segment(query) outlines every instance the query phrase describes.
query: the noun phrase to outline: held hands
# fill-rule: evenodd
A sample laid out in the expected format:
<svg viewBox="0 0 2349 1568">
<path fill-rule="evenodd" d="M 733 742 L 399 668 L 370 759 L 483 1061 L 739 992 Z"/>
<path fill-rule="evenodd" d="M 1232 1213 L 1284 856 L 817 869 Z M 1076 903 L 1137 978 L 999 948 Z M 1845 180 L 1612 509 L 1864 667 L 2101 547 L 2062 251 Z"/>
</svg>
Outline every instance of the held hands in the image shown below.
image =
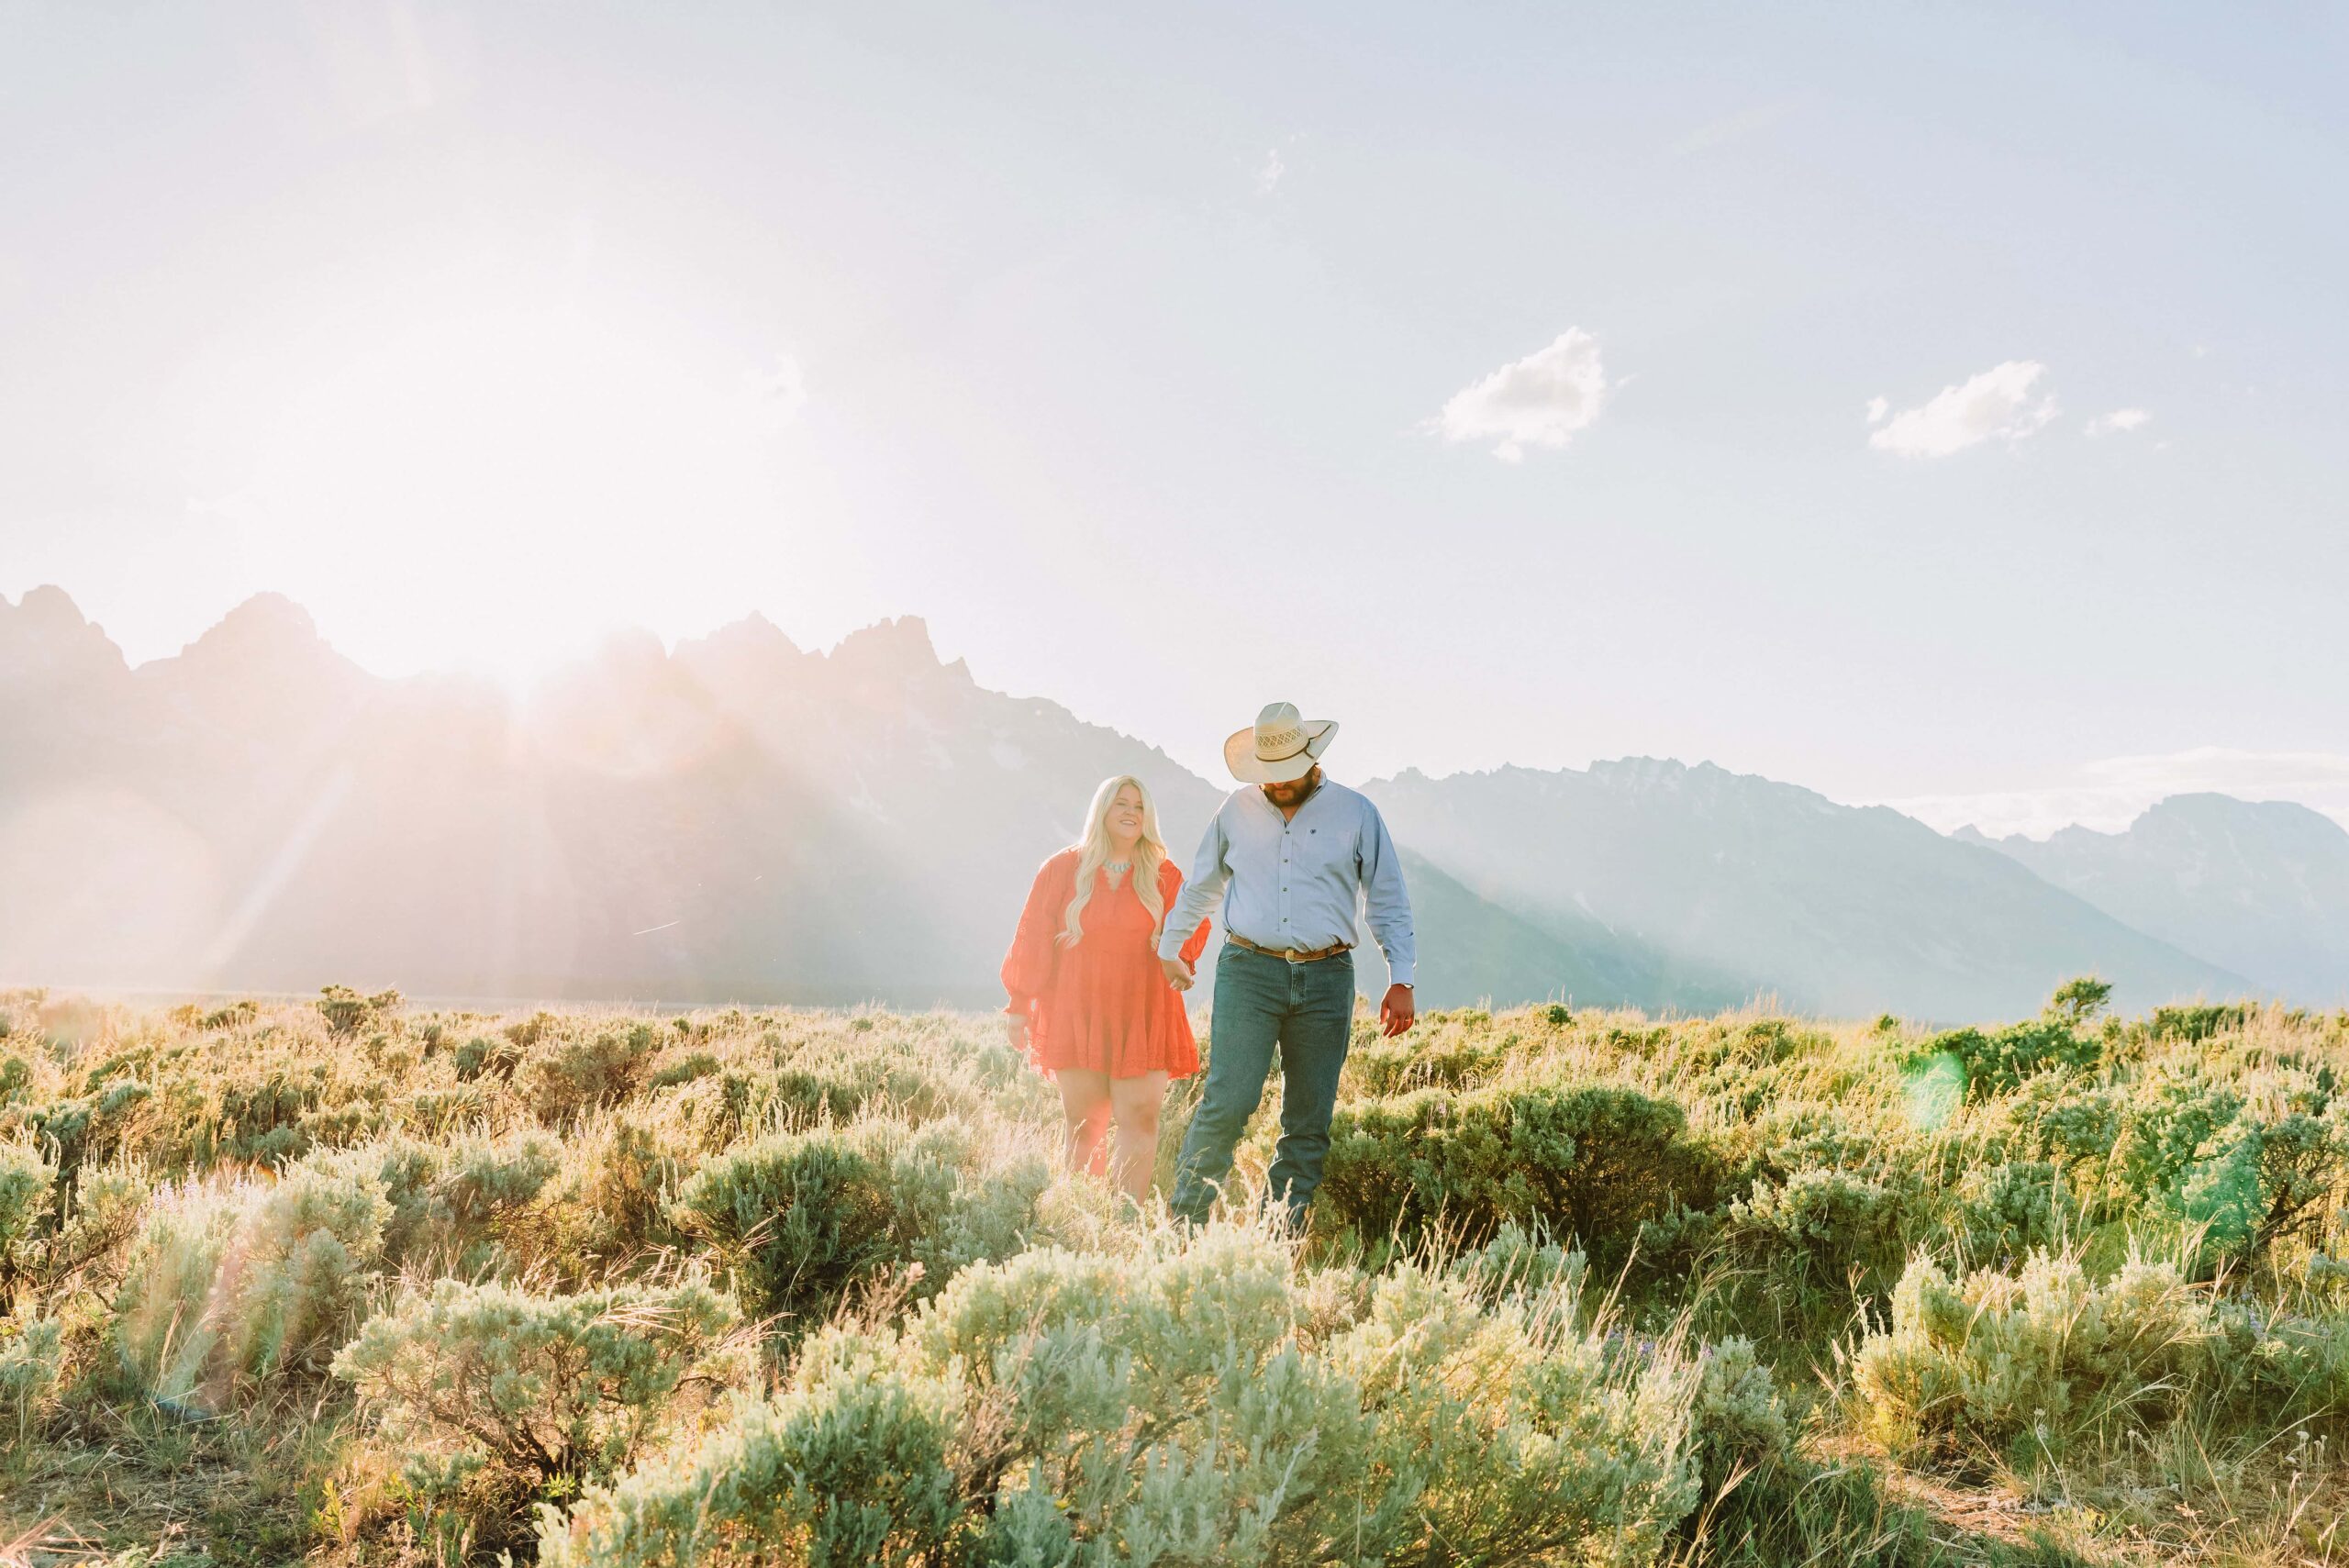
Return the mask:
<svg viewBox="0 0 2349 1568">
<path fill-rule="evenodd" d="M 1029 1044 L 1030 1021 L 1026 1014 L 1005 1014 L 1004 1018 L 1007 1034 L 1010 1045 L 1017 1050 L 1025 1050 Z"/>
<path fill-rule="evenodd" d="M 1408 985 L 1393 984 L 1386 990 L 1381 1005 L 1380 1013 L 1383 1035 L 1390 1038 L 1400 1035 L 1410 1029 L 1415 1019 L 1414 991 Z"/>
<path fill-rule="evenodd" d="M 1177 992 L 1186 992 L 1194 984 L 1195 972 L 1193 966 L 1178 957 L 1161 958 L 1162 970 L 1170 986 Z"/>
</svg>

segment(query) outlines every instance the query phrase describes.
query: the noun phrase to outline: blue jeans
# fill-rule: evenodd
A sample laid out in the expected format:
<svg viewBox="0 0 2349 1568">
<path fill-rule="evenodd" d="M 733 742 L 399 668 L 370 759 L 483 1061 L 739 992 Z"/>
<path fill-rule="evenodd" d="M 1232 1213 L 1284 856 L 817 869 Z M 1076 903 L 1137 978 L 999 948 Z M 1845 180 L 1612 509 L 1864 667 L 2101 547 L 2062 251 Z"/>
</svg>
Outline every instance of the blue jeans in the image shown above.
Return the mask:
<svg viewBox="0 0 2349 1568">
<path fill-rule="evenodd" d="M 1347 1052 L 1355 998 L 1353 961 L 1349 953 L 1297 965 L 1227 943 L 1217 962 L 1206 1085 L 1179 1154 L 1171 1209 L 1178 1218 L 1202 1223 L 1232 1166 L 1234 1148 L 1260 1103 L 1276 1047 L 1283 1072 L 1281 1133 L 1268 1177 L 1266 1205 L 1284 1204 L 1287 1221 L 1298 1223 L 1320 1182 L 1340 1075 Z"/>
</svg>

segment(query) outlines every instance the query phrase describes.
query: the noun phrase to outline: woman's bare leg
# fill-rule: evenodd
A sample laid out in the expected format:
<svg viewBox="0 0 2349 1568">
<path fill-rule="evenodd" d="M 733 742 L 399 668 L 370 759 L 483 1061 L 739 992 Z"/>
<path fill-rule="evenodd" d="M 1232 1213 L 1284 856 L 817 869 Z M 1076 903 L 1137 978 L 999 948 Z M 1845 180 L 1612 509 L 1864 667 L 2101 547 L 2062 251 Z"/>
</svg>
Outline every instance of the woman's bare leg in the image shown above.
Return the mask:
<svg viewBox="0 0 2349 1568">
<path fill-rule="evenodd" d="M 1147 1206 L 1155 1168 L 1161 1108 L 1170 1075 L 1162 1070 L 1133 1077 L 1111 1080 L 1107 1085 L 1116 1121 L 1115 1156 L 1111 1166 L 1117 1184 L 1139 1204 Z"/>
<path fill-rule="evenodd" d="M 1054 1073 L 1062 1098 L 1066 1127 L 1064 1159 L 1069 1171 L 1103 1174 L 1105 1159 L 1105 1140 L 1111 1117 L 1111 1082 L 1105 1072 L 1061 1069 Z"/>
</svg>

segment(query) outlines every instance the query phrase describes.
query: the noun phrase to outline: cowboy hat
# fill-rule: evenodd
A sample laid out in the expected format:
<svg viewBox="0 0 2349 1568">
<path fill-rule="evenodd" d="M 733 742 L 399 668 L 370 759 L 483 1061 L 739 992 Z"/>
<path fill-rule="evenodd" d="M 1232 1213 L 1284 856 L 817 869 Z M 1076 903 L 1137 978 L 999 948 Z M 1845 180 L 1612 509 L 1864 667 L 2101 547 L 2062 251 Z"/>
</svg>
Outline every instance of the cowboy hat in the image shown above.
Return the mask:
<svg viewBox="0 0 2349 1568">
<path fill-rule="evenodd" d="M 1295 705 L 1279 701 L 1263 708 L 1253 727 L 1235 731 L 1223 745 L 1228 768 L 1237 779 L 1249 784 L 1286 783 L 1304 777 L 1316 764 L 1340 727 L 1334 720 L 1303 721 Z"/>
</svg>

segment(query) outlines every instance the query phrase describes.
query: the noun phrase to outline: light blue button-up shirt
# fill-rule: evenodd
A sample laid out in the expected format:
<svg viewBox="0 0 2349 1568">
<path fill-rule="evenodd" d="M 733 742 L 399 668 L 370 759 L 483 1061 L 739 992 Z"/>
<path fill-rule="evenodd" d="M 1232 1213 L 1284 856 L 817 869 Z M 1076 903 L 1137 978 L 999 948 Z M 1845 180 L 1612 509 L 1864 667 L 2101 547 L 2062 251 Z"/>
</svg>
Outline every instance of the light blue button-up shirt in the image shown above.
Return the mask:
<svg viewBox="0 0 2349 1568">
<path fill-rule="evenodd" d="M 1414 979 L 1415 944 L 1409 904 L 1395 846 L 1377 807 L 1363 795 L 1325 779 L 1290 820 L 1254 786 L 1230 795 L 1208 825 L 1174 908 L 1166 917 L 1159 951 L 1163 959 L 1179 956 L 1183 937 L 1210 914 L 1221 895 L 1224 929 L 1260 946 L 1277 950 L 1311 951 L 1357 940 L 1357 908 L 1365 910 L 1371 933 L 1386 955 L 1392 983 L 1410 984 Z"/>
</svg>

